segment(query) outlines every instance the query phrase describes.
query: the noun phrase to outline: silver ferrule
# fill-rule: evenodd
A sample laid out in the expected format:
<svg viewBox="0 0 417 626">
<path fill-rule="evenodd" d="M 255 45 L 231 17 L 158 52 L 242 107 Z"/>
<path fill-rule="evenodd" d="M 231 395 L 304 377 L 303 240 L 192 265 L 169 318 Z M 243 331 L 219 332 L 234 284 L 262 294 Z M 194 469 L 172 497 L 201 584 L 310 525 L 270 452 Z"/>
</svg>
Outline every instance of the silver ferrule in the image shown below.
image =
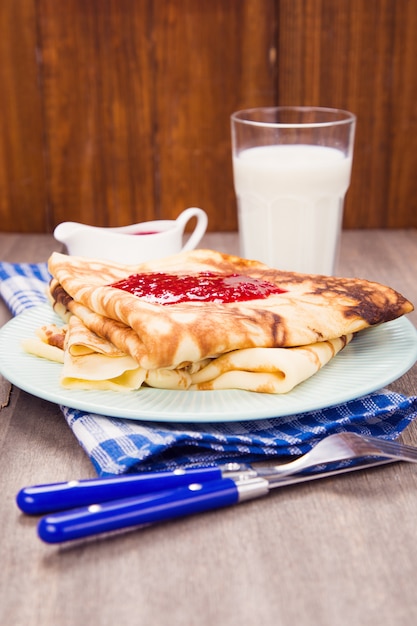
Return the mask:
<svg viewBox="0 0 417 626">
<path fill-rule="evenodd" d="M 267 495 L 269 491 L 269 481 L 263 478 L 258 477 L 254 478 L 246 478 L 240 481 L 236 481 L 236 484 L 238 492 L 239 502 L 262 496 Z"/>
<path fill-rule="evenodd" d="M 241 481 L 257 477 L 259 473 L 246 464 L 242 464 L 235 462 L 230 462 L 225 464 L 219 465 L 219 469 L 220 469 L 224 478 L 230 478 L 236 481 Z"/>
</svg>

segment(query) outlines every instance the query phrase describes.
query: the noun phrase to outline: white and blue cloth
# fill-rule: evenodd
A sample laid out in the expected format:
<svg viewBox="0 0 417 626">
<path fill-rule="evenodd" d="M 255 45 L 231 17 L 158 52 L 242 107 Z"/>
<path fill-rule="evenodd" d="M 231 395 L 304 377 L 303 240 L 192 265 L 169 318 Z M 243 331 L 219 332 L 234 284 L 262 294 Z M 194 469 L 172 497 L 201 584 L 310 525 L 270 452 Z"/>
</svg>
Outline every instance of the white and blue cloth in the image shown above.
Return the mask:
<svg viewBox="0 0 417 626">
<path fill-rule="evenodd" d="M 209 463 L 221 463 L 229 461 L 250 462 L 294 455 L 306 452 L 322 437 L 339 431 L 349 431 L 389 439 L 396 439 L 417 415 L 417 396 L 407 397 L 385 389 L 337 406 L 315 411 L 284 417 L 228 423 L 199 423 L 191 424 L 140 421 L 102 416 L 66 407 L 60 407 L 70 428 L 90 459 L 98 475 L 104 476 L 135 471 L 146 471 Z M 0 262 L 0 293 L 13 315 L 17 315 L 26 309 L 47 302 L 46 286 L 50 278 L 46 263 L 31 264 L 25 263 L 16 264 Z"/>
</svg>

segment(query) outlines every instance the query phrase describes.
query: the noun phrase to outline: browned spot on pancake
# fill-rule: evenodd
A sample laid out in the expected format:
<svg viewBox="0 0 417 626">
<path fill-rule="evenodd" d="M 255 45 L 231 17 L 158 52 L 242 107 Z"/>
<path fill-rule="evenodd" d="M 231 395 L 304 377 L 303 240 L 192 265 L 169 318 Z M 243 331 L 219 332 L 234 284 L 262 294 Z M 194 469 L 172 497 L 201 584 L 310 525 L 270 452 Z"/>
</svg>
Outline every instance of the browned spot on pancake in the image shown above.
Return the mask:
<svg viewBox="0 0 417 626">
<path fill-rule="evenodd" d="M 50 283 L 49 289 L 50 295 L 52 299 L 54 304 L 56 303 L 61 305 L 68 309 L 68 304 L 73 299 L 64 289 L 56 279 L 52 279 Z"/>
<path fill-rule="evenodd" d="M 44 342 L 48 343 L 49 345 L 57 347 L 63 350 L 65 341 L 66 332 L 66 328 L 59 328 L 54 324 L 42 326 L 39 330 L 39 334 Z"/>
<path fill-rule="evenodd" d="M 275 283 L 291 292 L 291 285 L 295 286 L 304 284 L 308 285 L 305 291 L 305 297 L 312 296 L 319 298 L 324 298 L 328 307 L 334 301 L 335 307 L 339 307 L 346 319 L 361 317 L 370 325 L 381 323 L 381 313 L 383 313 L 383 321 L 390 321 L 413 310 L 413 305 L 397 291 L 379 284 L 362 279 L 352 278 L 341 278 L 330 276 L 316 276 L 306 277 L 305 275 L 282 271 L 255 269 L 251 275 L 255 275 Z"/>
<path fill-rule="evenodd" d="M 412 306 L 400 293 L 388 288 L 381 288 L 381 286 L 374 283 L 366 283 L 346 279 L 342 285 L 333 278 L 330 278 L 314 286 L 310 293 L 319 296 L 325 296 L 330 303 L 332 299 L 340 306 L 344 316 L 348 319 L 360 316 L 370 325 L 378 324 L 381 320 L 381 311 L 384 311 L 384 321 L 389 321 L 398 317 L 398 315 L 407 313 L 412 310 Z"/>
</svg>

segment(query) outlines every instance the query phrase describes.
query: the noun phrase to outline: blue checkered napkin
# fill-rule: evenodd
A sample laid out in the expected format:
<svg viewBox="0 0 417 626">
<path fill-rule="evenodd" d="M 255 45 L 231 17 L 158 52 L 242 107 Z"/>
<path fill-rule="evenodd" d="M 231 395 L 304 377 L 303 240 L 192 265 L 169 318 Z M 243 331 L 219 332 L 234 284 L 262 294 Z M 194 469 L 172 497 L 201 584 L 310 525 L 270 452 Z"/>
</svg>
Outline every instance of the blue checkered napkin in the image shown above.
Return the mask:
<svg viewBox="0 0 417 626">
<path fill-rule="evenodd" d="M 417 415 L 417 397 L 407 397 L 388 391 L 381 391 L 338 406 L 292 416 L 251 421 L 208 424 L 204 423 L 189 424 L 136 421 L 96 415 L 66 407 L 61 407 L 66 420 L 78 441 L 91 460 L 98 474 L 103 476 L 128 472 L 179 467 L 185 465 L 203 464 L 233 460 L 249 462 L 304 453 L 325 435 L 346 430 L 394 440 Z M 45 264 L 13 264 L 0 262 L 0 293 L 14 314 L 46 301 L 45 286 L 50 277 Z"/>
<path fill-rule="evenodd" d="M 186 465 L 216 463 L 234 460 L 250 462 L 305 453 L 323 436 L 346 430 L 371 436 L 377 436 L 387 439 L 395 439 L 417 415 L 417 397 L 410 398 L 387 391 L 373 394 L 335 407 L 292 416 L 235 423 L 195 424 L 166 423 L 156 422 L 151 423 L 104 417 L 68 408 L 62 407 L 65 418 L 100 475 L 107 475 L 142 470 L 171 469 Z"/>
<path fill-rule="evenodd" d="M 16 264 L 4 262 L 0 262 L 0 295 L 5 301 L 13 315 L 17 315 L 30 307 L 38 305 L 47 301 L 46 291 L 46 287 L 51 277 L 48 271 L 46 263 L 34 264 L 24 263 Z"/>
</svg>

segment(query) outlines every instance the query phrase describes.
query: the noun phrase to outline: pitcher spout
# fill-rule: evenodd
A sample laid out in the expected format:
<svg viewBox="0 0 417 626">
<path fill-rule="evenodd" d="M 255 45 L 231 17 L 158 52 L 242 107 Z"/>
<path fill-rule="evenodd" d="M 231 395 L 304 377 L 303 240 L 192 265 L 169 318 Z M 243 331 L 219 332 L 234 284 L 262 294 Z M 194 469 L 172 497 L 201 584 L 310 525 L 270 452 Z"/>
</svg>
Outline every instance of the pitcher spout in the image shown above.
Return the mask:
<svg viewBox="0 0 417 626">
<path fill-rule="evenodd" d="M 81 231 L 89 228 L 89 227 L 80 223 L 67 221 L 69 222 L 63 222 L 56 226 L 53 234 L 56 240 L 66 245 L 70 242 L 73 237 Z"/>
</svg>

